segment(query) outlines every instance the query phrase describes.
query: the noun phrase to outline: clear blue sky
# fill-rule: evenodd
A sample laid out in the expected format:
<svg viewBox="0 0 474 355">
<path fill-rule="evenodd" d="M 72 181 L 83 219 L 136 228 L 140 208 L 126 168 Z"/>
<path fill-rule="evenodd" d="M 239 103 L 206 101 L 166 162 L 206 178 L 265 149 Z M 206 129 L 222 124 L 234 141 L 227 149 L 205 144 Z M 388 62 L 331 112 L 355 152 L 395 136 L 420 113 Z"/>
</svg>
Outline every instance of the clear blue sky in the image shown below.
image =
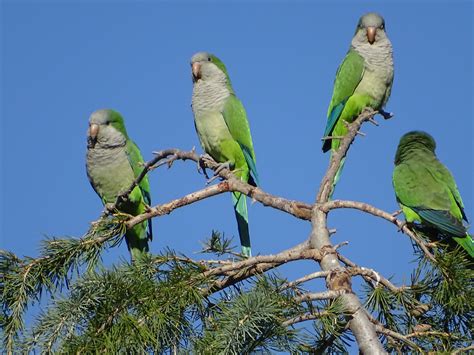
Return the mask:
<svg viewBox="0 0 474 355">
<path fill-rule="evenodd" d="M 114 108 L 123 114 L 129 134 L 140 147 L 146 160 L 152 157 L 151 151 L 172 147 L 201 150 L 194 128 L 190 104 L 192 87 L 189 59 L 197 51 L 206 50 L 214 53 L 226 63 L 236 92 L 246 107 L 253 136 L 262 188 L 271 193 L 312 203 L 329 158 L 321 152 L 321 141 L 335 73 L 348 48 L 359 16 L 368 11 L 377 11 L 385 17 L 387 30 L 394 47 L 395 79 L 391 97 L 386 109 L 396 114 L 390 122 L 379 119 L 381 127 L 364 126 L 367 137 L 358 139 L 351 150 L 334 198 L 364 201 L 388 211 L 397 209 L 391 182 L 394 155 L 400 136 L 409 130 L 422 129 L 432 134 L 438 142 L 438 156 L 453 173 L 464 200 L 467 215 L 474 219 L 473 184 L 473 58 L 472 5 L 470 1 L 420 2 L 321 2 L 232 3 L 204 2 L 78 2 L 74 3 L 3 1 L 1 8 L 2 51 L 1 100 L 1 247 L 22 255 L 36 256 L 40 241 L 46 236 L 82 236 L 102 211 L 102 205 L 89 184 L 85 170 L 86 133 L 90 112 L 100 108 Z M 338 229 L 333 242 L 351 241 L 342 251 L 353 261 L 401 281 L 409 280 L 413 257 L 410 241 L 391 224 L 359 212 L 338 210 L 330 215 L 330 227 Z M 214 228 L 234 236 L 237 232 L 230 195 L 222 195 L 181 209 L 153 221 L 155 234 L 151 249 L 156 253 L 166 247 L 190 254 L 200 249 L 200 243 Z M 305 240 L 310 233 L 310 224 L 256 203 L 249 208 L 253 253 L 275 253 Z M 205 180 L 193 163 L 178 162 L 171 170 L 161 168 L 150 175 L 153 203 L 162 203 L 204 187 Z M 315 270 L 314 263 L 293 263 L 282 270 L 292 279 Z M 106 255 L 108 262 L 129 256 L 124 244 Z M 315 284 L 313 290 L 322 290 L 321 284 Z"/>
</svg>

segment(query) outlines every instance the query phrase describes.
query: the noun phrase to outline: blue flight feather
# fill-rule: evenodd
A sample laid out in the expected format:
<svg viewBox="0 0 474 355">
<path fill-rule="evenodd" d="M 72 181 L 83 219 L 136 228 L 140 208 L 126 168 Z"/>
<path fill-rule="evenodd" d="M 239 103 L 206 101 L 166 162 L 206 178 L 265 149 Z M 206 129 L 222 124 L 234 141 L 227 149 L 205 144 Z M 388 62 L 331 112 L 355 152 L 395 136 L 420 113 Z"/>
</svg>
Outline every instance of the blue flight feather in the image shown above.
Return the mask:
<svg viewBox="0 0 474 355">
<path fill-rule="evenodd" d="M 466 235 L 466 228 L 459 221 L 454 218 L 449 211 L 436 210 L 416 208 L 411 208 L 423 219 L 432 224 L 440 229 L 444 232 L 450 234 L 454 236 L 458 236 L 462 237 Z"/>
<path fill-rule="evenodd" d="M 328 119 L 324 134 L 324 137 L 331 135 L 332 132 L 344 108 L 347 101 L 347 99 L 345 99 L 345 100 L 334 107 L 329 116 Z M 323 152 L 327 152 L 330 149 L 331 145 L 331 140 L 325 140 L 323 144 Z"/>
<path fill-rule="evenodd" d="M 260 186 L 259 178 L 256 166 L 256 164 L 252 156 L 250 149 L 244 145 L 240 144 L 240 146 L 243 152 L 245 159 L 250 170 L 250 174 L 252 178 L 256 185 L 256 186 Z"/>
</svg>

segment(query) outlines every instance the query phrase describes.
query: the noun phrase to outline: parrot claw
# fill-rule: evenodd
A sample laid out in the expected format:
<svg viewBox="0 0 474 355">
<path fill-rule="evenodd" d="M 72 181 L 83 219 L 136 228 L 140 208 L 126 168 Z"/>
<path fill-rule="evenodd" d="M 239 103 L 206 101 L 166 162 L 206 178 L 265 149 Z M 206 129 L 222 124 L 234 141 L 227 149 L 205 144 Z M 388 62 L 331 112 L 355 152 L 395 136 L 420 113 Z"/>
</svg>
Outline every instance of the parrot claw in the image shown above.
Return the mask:
<svg viewBox="0 0 474 355">
<path fill-rule="evenodd" d="M 379 110 L 379 114 L 383 116 L 382 117 L 386 120 L 391 119 L 394 115 L 395 114 L 391 112 L 387 112 L 383 110 Z"/>
<path fill-rule="evenodd" d="M 226 169 L 231 170 L 230 162 L 224 162 L 226 163 L 222 163 L 218 164 L 218 166 L 215 170 L 215 171 L 214 175 L 218 175 L 223 169 Z"/>
<path fill-rule="evenodd" d="M 116 210 L 115 204 L 111 203 L 107 203 L 105 204 L 104 213 L 107 214 L 113 214 Z"/>
<path fill-rule="evenodd" d="M 226 169 L 231 170 L 230 162 L 224 162 L 226 163 L 221 163 L 217 165 L 219 166 L 215 169 L 214 174 L 215 175 L 206 182 L 207 185 L 211 183 L 215 180 L 220 177 L 219 174 L 222 170 Z"/>
<path fill-rule="evenodd" d="M 205 153 L 205 154 L 200 155 L 199 159 L 205 161 L 209 161 L 214 162 L 214 160 L 209 154 Z"/>
<path fill-rule="evenodd" d="M 201 172 L 205 175 L 206 179 L 209 179 L 209 177 L 206 170 L 206 163 L 207 161 L 214 162 L 214 161 L 210 155 L 206 153 L 207 154 L 200 155 L 197 164 L 197 169 L 200 174 Z"/>
<path fill-rule="evenodd" d="M 215 175 L 212 177 L 207 179 L 209 180 L 206 181 L 206 185 L 209 185 L 210 184 L 218 178 L 220 177 L 219 175 Z"/>
</svg>

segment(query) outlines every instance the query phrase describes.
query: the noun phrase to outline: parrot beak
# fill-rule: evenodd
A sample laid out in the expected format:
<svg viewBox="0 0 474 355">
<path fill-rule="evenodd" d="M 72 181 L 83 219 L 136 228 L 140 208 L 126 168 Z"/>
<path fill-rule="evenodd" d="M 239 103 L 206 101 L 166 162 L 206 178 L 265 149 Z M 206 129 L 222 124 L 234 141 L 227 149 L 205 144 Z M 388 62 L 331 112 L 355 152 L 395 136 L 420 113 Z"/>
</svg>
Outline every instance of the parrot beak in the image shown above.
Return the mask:
<svg viewBox="0 0 474 355">
<path fill-rule="evenodd" d="M 192 64 L 192 68 L 193 82 L 195 82 L 199 79 L 201 78 L 201 74 L 200 70 L 201 68 L 201 64 L 197 62 L 196 62 Z"/>
<path fill-rule="evenodd" d="M 367 36 L 368 42 L 372 45 L 375 41 L 376 31 L 376 27 L 368 27 L 367 30 Z"/>
<path fill-rule="evenodd" d="M 97 140 L 97 136 L 99 131 L 99 125 L 97 124 L 90 124 L 89 127 L 87 134 L 88 136 L 88 148 L 94 148 L 95 145 Z"/>
</svg>

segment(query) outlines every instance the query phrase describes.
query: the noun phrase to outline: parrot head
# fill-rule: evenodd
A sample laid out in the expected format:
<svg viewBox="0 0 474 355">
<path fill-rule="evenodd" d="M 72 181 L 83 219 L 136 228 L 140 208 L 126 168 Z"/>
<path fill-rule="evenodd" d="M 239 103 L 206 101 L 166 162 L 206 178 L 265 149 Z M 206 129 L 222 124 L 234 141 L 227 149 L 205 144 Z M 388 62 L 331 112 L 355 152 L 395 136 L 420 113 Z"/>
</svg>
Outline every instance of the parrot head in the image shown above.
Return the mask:
<svg viewBox="0 0 474 355">
<path fill-rule="evenodd" d="M 367 13 L 360 18 L 358 23 L 354 37 L 358 42 L 364 43 L 368 43 L 372 45 L 377 42 L 386 38 L 385 27 L 385 22 L 383 18 L 376 13 Z"/>
<path fill-rule="evenodd" d="M 92 113 L 89 119 L 89 126 L 87 136 L 88 148 L 95 148 L 96 144 L 103 147 L 123 146 L 128 138 L 122 116 L 116 111 L 108 109 L 101 109 Z"/>
<path fill-rule="evenodd" d="M 399 143 L 396 154 L 395 159 L 395 163 L 396 165 L 403 160 L 405 156 L 410 156 L 411 152 L 415 150 L 422 151 L 428 151 L 433 154 L 434 154 L 436 147 L 436 143 L 433 137 L 429 134 L 423 131 L 410 131 L 402 136 Z"/>
<path fill-rule="evenodd" d="M 225 82 L 230 86 L 230 79 L 228 75 L 227 70 L 223 62 L 218 58 L 214 55 L 206 52 L 198 52 L 192 56 L 191 60 L 192 78 L 194 84 L 200 80 L 207 81 L 218 81 Z"/>
</svg>

